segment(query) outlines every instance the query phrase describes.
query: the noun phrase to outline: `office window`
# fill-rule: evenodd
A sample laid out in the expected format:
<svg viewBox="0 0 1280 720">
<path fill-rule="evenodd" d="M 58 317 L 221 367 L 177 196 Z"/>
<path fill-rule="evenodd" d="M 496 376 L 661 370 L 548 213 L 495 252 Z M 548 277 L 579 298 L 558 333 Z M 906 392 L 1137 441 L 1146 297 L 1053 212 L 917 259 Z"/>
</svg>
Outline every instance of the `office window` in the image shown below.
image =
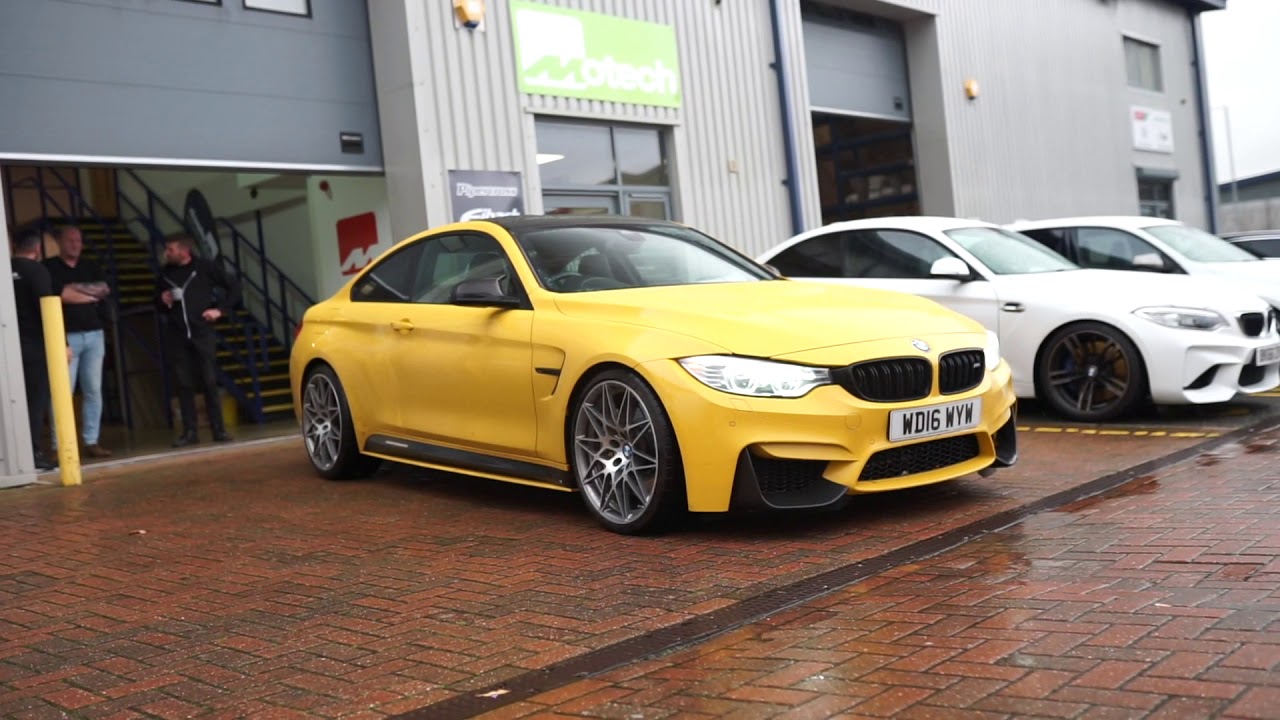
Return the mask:
<svg viewBox="0 0 1280 720">
<path fill-rule="evenodd" d="M 1160 50 L 1158 46 L 1131 38 L 1125 36 L 1124 41 L 1125 60 L 1128 82 L 1129 86 L 1159 92 L 1163 92 L 1163 86 L 1160 59 Z"/>
<path fill-rule="evenodd" d="M 310 8 L 310 0 L 244 0 L 244 8 L 252 10 L 256 10 L 309 17 L 311 13 Z"/>
<path fill-rule="evenodd" d="M 1159 179 L 1143 179 L 1139 178 L 1138 183 L 1140 214 L 1146 216 L 1173 219 L 1174 215 L 1172 187 L 1172 181 Z"/>
</svg>

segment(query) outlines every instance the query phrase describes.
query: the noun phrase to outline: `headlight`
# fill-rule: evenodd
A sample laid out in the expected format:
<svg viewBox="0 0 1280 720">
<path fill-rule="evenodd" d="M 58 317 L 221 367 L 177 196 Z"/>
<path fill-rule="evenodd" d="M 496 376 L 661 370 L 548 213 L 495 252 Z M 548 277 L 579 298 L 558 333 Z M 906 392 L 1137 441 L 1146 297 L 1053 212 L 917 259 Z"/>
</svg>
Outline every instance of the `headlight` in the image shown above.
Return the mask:
<svg viewBox="0 0 1280 720">
<path fill-rule="evenodd" d="M 741 357 L 712 355 L 683 358 L 678 361 L 692 376 L 711 388 L 734 394 L 756 397 L 773 397 L 794 398 L 803 396 L 814 388 L 831 382 L 830 372 L 826 369 Z"/>
<path fill-rule="evenodd" d="M 1169 307 L 1146 307 L 1135 310 L 1134 314 L 1156 323 L 1170 327 L 1203 330 L 1214 330 L 1227 324 L 1226 319 L 1220 314 L 1213 311 L 1191 308 Z"/>
<path fill-rule="evenodd" d="M 983 350 L 985 362 L 986 370 L 991 371 L 995 369 L 999 364 L 1001 359 L 1000 352 L 1000 343 L 998 335 L 995 332 L 987 330 L 987 340 Z"/>
</svg>

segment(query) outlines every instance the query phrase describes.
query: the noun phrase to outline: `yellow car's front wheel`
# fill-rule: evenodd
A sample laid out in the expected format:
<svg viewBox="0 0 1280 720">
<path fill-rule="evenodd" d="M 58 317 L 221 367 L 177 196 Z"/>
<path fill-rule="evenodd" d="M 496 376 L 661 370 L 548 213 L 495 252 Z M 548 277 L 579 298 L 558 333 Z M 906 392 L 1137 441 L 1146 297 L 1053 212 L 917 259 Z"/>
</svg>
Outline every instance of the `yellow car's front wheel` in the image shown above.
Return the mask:
<svg viewBox="0 0 1280 720">
<path fill-rule="evenodd" d="M 592 378 L 579 395 L 573 411 L 570 437 L 574 474 L 587 507 L 604 526 L 618 533 L 635 534 L 660 530 L 676 513 L 685 497 L 683 466 L 673 427 L 658 397 L 643 380 L 628 371 L 618 369 L 606 371 Z"/>
</svg>

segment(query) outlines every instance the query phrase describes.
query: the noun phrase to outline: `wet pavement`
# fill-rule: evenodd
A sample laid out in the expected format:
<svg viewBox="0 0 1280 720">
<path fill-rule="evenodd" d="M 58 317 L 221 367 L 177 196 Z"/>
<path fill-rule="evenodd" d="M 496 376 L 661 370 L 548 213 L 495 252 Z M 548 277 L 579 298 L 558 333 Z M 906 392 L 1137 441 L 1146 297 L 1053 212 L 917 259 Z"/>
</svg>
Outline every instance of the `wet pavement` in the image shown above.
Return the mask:
<svg viewBox="0 0 1280 720">
<path fill-rule="evenodd" d="M 1114 435 L 1027 416 L 1019 466 L 994 476 L 860 499 L 844 511 L 819 514 L 697 518 L 661 538 L 622 538 L 596 527 L 576 496 L 392 466 L 363 483 L 332 483 L 315 479 L 296 440 L 273 441 L 136 465 L 94 468 L 81 487 L 33 487 L 0 494 L 0 717 L 464 717 L 487 709 L 517 715 L 540 711 L 607 716 L 856 716 L 951 717 L 957 708 L 998 716 L 1132 717 L 1181 708 L 1236 712 L 1275 698 L 1274 659 L 1280 659 L 1277 584 L 1275 435 L 1250 434 L 1247 445 L 1231 444 L 1242 422 L 1268 423 L 1266 400 L 1243 412 L 1150 418 Z M 1139 494 L 1058 507 L 1079 486 L 1094 491 L 1117 485 Z M 1161 470 L 1172 452 L 1191 459 Z M 1194 449 L 1203 442 L 1226 443 L 1207 454 Z"/>
</svg>

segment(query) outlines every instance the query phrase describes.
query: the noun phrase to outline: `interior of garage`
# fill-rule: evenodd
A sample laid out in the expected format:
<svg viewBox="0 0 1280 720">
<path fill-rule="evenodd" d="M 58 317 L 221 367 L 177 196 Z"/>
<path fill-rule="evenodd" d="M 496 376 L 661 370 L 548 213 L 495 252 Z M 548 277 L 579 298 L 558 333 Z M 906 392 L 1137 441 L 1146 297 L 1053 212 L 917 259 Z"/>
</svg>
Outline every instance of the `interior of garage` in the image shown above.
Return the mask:
<svg viewBox="0 0 1280 720">
<path fill-rule="evenodd" d="M 905 41 L 901 26 L 892 20 L 808 1 L 802 3 L 806 66 L 823 223 L 871 217 L 920 214 L 920 209 Z"/>
</svg>

